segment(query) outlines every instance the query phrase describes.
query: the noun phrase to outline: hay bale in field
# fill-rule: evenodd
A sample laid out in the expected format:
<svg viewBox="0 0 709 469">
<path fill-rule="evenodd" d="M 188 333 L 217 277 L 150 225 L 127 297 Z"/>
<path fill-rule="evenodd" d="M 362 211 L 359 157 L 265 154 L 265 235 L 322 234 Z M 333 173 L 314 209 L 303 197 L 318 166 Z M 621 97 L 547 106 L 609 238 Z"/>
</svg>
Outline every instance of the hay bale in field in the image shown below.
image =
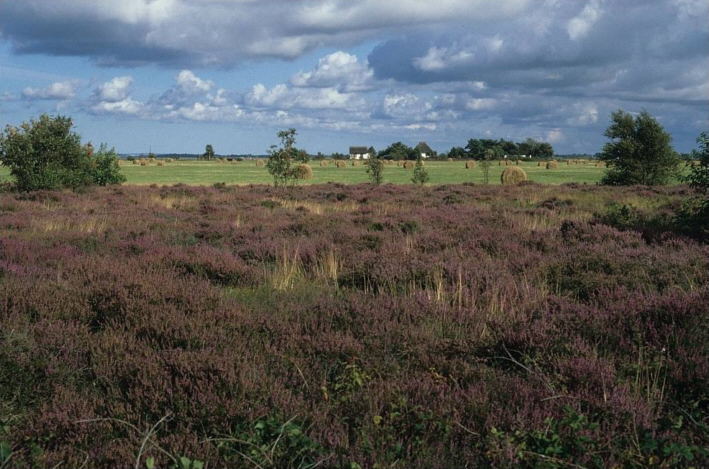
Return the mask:
<svg viewBox="0 0 709 469">
<path fill-rule="evenodd" d="M 164 162 L 162 161 L 158 161 L 157 164 L 157 166 L 161 166 L 160 167 L 164 166 Z"/>
<path fill-rule="evenodd" d="M 566 163 L 567 167 L 568 166 L 571 164 L 569 160 L 567 160 Z"/>
<path fill-rule="evenodd" d="M 546 163 L 546 169 L 557 169 L 558 167 L 558 163 L 555 161 L 550 161 Z"/>
<path fill-rule="evenodd" d="M 146 166 L 147 164 L 146 162 L 142 161 L 140 162 L 140 166 Z"/>
<path fill-rule="evenodd" d="M 319 165 L 321 166 L 319 167 L 327 167 L 329 165 L 328 161 L 320 161 Z"/>
<path fill-rule="evenodd" d="M 413 169 L 414 167 L 414 162 L 412 161 L 405 161 L 403 164 L 403 168 L 408 170 L 409 169 Z"/>
<path fill-rule="evenodd" d="M 361 162 L 356 160 L 353 160 L 352 162 L 352 166 L 355 167 L 360 166 Z"/>
<path fill-rule="evenodd" d="M 312 179 L 313 175 L 313 170 L 309 165 L 305 164 L 298 164 L 295 169 L 295 175 L 296 179 L 305 180 Z"/>
<path fill-rule="evenodd" d="M 507 168 L 502 172 L 501 179 L 501 183 L 504 185 L 513 185 L 528 180 L 526 172 L 520 167 L 516 166 L 512 166 Z"/>
<path fill-rule="evenodd" d="M 137 160 L 133 160 L 132 163 L 134 165 L 138 165 L 141 163 Z"/>
<path fill-rule="evenodd" d="M 508 160 L 504 160 L 505 167 L 506 166 L 510 166 L 510 161 Z"/>
<path fill-rule="evenodd" d="M 343 161 L 338 161 L 335 163 L 337 168 L 342 168 L 346 167 L 346 163 Z"/>
<path fill-rule="evenodd" d="M 466 169 L 474 169 L 476 166 L 476 162 L 471 160 L 472 161 L 466 161 L 465 166 Z"/>
<path fill-rule="evenodd" d="M 448 160 L 449 162 L 454 160 L 452 159 L 454 158 L 447 158 L 447 162 Z"/>
<path fill-rule="evenodd" d="M 502 166 L 503 164 L 502 160 L 498 161 L 498 166 Z"/>
<path fill-rule="evenodd" d="M 538 162 L 537 165 L 537 167 L 541 167 L 542 163 L 540 162 Z"/>
<path fill-rule="evenodd" d="M 262 160 L 257 160 L 255 163 L 256 167 L 263 167 L 265 166 L 265 162 Z"/>
</svg>

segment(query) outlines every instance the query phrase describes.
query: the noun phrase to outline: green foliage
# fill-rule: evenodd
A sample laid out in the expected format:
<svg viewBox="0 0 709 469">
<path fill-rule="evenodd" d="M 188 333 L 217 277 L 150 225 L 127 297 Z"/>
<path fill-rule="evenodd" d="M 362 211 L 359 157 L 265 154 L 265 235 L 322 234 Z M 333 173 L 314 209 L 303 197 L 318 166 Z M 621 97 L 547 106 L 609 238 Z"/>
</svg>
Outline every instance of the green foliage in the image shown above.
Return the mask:
<svg viewBox="0 0 709 469">
<path fill-rule="evenodd" d="M 300 469 L 313 468 L 320 464 L 323 458 L 324 450 L 319 444 L 308 437 L 299 423 L 292 419 L 282 423 L 277 417 L 269 416 L 260 419 L 250 425 L 240 425 L 231 437 L 217 440 L 220 453 L 227 461 L 235 462 L 248 463 L 249 467 L 272 468 L 296 468 Z"/>
<path fill-rule="evenodd" d="M 93 184 L 105 185 L 123 182 L 125 179 L 121 176 L 115 152 L 103 145 L 95 156 L 91 147 L 81 145 L 80 136 L 71 130 L 73 124 L 70 118 L 61 116 L 53 117 L 43 114 L 39 119 L 23 123 L 19 127 L 7 126 L 4 132 L 0 133 L 0 162 L 10 168 L 10 172 L 15 178 L 17 188 L 21 191 L 29 191 L 45 189 L 76 188 Z"/>
<path fill-rule="evenodd" d="M 369 176 L 370 180 L 373 184 L 378 185 L 382 184 L 383 180 L 384 163 L 380 158 L 375 158 L 368 161 L 367 173 Z"/>
<path fill-rule="evenodd" d="M 590 421 L 585 415 L 576 413 L 572 408 L 567 406 L 564 410 L 566 415 L 560 419 L 547 418 L 544 429 L 526 430 L 518 430 L 510 433 L 499 430 L 493 427 L 490 432 L 488 446 L 491 459 L 504 463 L 514 463 L 515 467 L 553 469 L 574 466 L 583 457 L 588 456 L 592 463 L 589 467 L 603 468 L 603 461 L 599 454 L 600 444 L 590 436 L 598 429 L 598 424 Z"/>
<path fill-rule="evenodd" d="M 118 156 L 113 148 L 109 149 L 106 144 L 101 144 L 100 149 L 91 157 L 91 169 L 93 182 L 98 185 L 102 186 L 120 184 L 126 181 L 125 176 L 121 173 L 118 161 Z"/>
<path fill-rule="evenodd" d="M 709 132 L 702 132 L 697 139 L 698 148 L 692 152 L 692 158 L 698 160 L 698 166 L 694 166 L 686 179 L 686 181 L 690 186 L 704 195 L 709 196 Z"/>
<path fill-rule="evenodd" d="M 680 159 L 671 146 L 671 137 L 663 128 L 655 118 L 645 111 L 634 117 L 629 113 L 619 110 L 612 114 L 612 123 L 605 132 L 606 137 L 611 138 L 611 142 L 605 144 L 599 158 L 607 164 L 609 168 L 602 182 L 611 185 L 630 185 L 634 184 L 651 185 L 665 185 L 678 175 Z"/>
<path fill-rule="evenodd" d="M 212 145 L 211 144 L 207 144 L 205 148 L 205 152 L 202 154 L 201 159 L 207 160 L 211 160 L 215 158 L 215 153 Z"/>
<path fill-rule="evenodd" d="M 380 158 L 395 160 L 414 160 L 417 156 L 417 152 L 412 148 L 406 145 L 401 142 L 395 142 L 379 153 Z"/>
<path fill-rule="evenodd" d="M 266 164 L 266 168 L 273 179 L 276 187 L 292 184 L 298 179 L 299 171 L 296 163 L 306 164 L 309 160 L 309 154 L 303 150 L 298 150 L 295 146 L 296 129 L 291 128 L 277 133 L 278 137 L 281 141 L 281 147 L 272 146 L 269 152 L 269 157 Z"/>
<path fill-rule="evenodd" d="M 413 172 L 412 183 L 422 185 L 429 181 L 429 175 L 427 171 L 424 166 L 423 161 L 420 155 L 419 155 L 416 161 L 416 164 Z"/>
</svg>

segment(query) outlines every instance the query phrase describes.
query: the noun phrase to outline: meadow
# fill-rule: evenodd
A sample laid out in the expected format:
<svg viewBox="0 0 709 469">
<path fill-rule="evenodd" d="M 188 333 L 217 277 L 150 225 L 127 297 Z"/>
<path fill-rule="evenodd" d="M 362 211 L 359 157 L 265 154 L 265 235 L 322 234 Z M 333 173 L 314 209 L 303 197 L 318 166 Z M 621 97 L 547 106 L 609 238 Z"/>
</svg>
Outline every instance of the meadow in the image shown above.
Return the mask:
<svg viewBox="0 0 709 469">
<path fill-rule="evenodd" d="M 589 184 L 542 185 L 531 183 L 516 186 L 319 184 L 280 190 L 267 186 L 121 186 L 73 192 L 0 193 L 0 466 L 18 468 L 414 468 L 533 467 L 538 468 L 707 467 L 709 438 L 709 246 L 677 235 L 617 229 L 605 214 L 621 203 L 653 215 L 677 209 L 690 194 L 685 186 L 608 188 Z M 173 167 L 125 168 L 131 182 L 169 183 L 176 177 L 193 177 L 187 183 L 238 182 L 252 164 L 179 163 Z M 430 163 L 433 181 L 454 165 Z M 340 172 L 315 167 L 317 182 Z M 364 168 L 341 168 L 357 182 Z M 471 172 L 454 170 L 450 174 L 469 181 Z M 170 170 L 164 182 L 148 175 Z M 583 168 L 594 179 L 598 170 Z"/>
<path fill-rule="evenodd" d="M 273 180 L 264 167 L 257 167 L 255 160 L 233 161 L 215 161 L 181 160 L 169 162 L 163 162 L 164 166 L 158 166 L 156 161 L 142 166 L 123 160 L 121 164 L 122 173 L 127 177 L 127 183 L 140 185 L 153 184 L 170 185 L 180 183 L 192 185 L 211 185 L 217 183 L 224 183 L 232 185 L 263 184 L 271 184 Z M 579 183 L 597 183 L 603 175 L 603 168 L 596 167 L 595 163 L 587 161 L 583 163 L 568 165 L 561 161 L 557 169 L 547 170 L 542 161 L 542 166 L 538 166 L 536 162 L 522 162 L 521 166 L 532 181 L 546 184 Z M 428 161 L 425 166 L 430 174 L 430 184 L 458 184 L 468 182 L 483 183 L 483 173 L 479 166 L 473 169 L 465 169 L 465 161 Z M 310 184 L 339 183 L 350 184 L 365 183 L 369 181 L 365 165 L 352 166 L 352 162 L 348 161 L 346 167 L 338 168 L 331 159 L 326 167 L 321 167 L 318 160 L 310 161 L 313 172 L 313 178 L 299 184 Z M 393 165 L 385 166 L 384 182 L 396 184 L 411 184 L 412 171 Z M 490 183 L 499 184 L 501 171 L 506 167 L 494 162 L 490 169 Z M 9 179 L 9 172 L 0 166 L 0 181 Z"/>
</svg>

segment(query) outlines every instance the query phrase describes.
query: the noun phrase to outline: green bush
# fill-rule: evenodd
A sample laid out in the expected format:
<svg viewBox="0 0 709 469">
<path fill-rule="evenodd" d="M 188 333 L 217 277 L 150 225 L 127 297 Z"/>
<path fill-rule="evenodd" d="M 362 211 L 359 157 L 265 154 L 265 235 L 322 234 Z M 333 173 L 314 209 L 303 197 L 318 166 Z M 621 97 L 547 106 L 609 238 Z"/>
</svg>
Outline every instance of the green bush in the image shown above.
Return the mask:
<svg viewBox="0 0 709 469">
<path fill-rule="evenodd" d="M 10 173 L 14 176 L 17 189 L 21 191 L 29 191 L 45 189 L 77 188 L 94 184 L 102 185 L 119 183 L 125 180 L 119 170 L 116 153 L 103 145 L 94 156 L 91 145 L 82 146 L 80 136 L 70 130 L 73 126 L 71 118 L 61 116 L 53 117 L 43 114 L 38 120 L 22 123 L 19 127 L 7 126 L 0 136 L 0 162 L 10 168 Z"/>
</svg>

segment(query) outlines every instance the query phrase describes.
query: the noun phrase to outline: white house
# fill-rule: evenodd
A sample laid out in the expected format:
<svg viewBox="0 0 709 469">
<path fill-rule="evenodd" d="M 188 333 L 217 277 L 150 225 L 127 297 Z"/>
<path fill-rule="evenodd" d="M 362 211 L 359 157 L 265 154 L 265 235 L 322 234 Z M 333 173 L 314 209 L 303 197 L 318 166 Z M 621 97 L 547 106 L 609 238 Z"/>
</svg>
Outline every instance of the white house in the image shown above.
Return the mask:
<svg viewBox="0 0 709 469">
<path fill-rule="evenodd" d="M 368 147 L 352 146 L 349 149 L 349 155 L 350 159 L 360 160 L 361 159 L 370 159 L 372 155 L 370 153 Z"/>
<path fill-rule="evenodd" d="M 424 159 L 432 157 L 436 155 L 435 151 L 431 149 L 431 147 L 425 142 L 419 142 L 414 149 L 415 149 L 418 154 L 420 154 L 421 158 Z"/>
</svg>

